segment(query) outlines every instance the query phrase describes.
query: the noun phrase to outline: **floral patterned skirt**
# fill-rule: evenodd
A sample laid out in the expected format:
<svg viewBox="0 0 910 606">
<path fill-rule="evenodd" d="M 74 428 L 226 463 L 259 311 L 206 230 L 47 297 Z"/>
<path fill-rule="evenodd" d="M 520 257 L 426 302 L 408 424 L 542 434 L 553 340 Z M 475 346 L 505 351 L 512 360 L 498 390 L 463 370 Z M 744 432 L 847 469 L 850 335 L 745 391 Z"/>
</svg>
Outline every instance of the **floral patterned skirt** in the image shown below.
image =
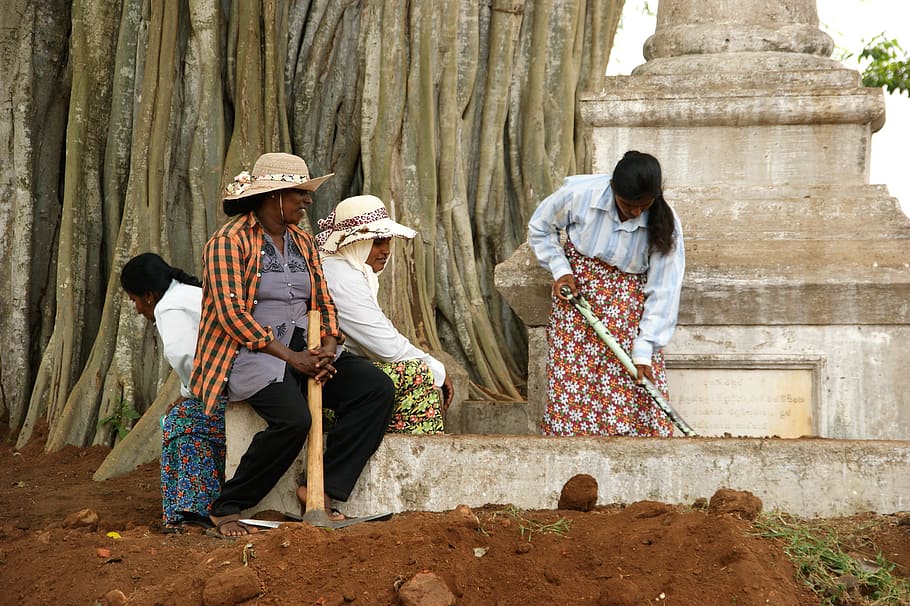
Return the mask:
<svg viewBox="0 0 910 606">
<path fill-rule="evenodd" d="M 391 378 L 395 386 L 396 393 L 394 410 L 387 432 L 392 433 L 419 434 L 444 434 L 443 414 L 441 409 L 442 403 L 439 390 L 435 387 L 431 371 L 425 363 L 417 358 L 403 361 L 386 363 L 374 362 L 374 364 Z"/>
<path fill-rule="evenodd" d="M 175 404 L 162 420 L 161 486 L 164 524 L 178 524 L 182 522 L 208 518 L 211 505 L 219 495 L 224 478 L 225 456 L 225 398 L 219 398 L 216 408 L 211 415 L 206 414 L 203 403 L 196 399 L 187 399 Z"/>
<path fill-rule="evenodd" d="M 672 424 L 642 388 L 638 386 L 622 364 L 573 305 L 553 295 L 553 306 L 548 325 L 547 392 L 548 401 L 541 429 L 545 435 L 648 436 L 671 436 Z M 644 305 L 644 275 L 628 274 L 598 259 L 582 255 L 568 242 L 565 248 L 579 292 L 588 300 L 595 315 L 600 318 L 611 334 L 627 352 L 631 351 L 632 342 L 637 333 Z M 668 398 L 665 364 L 661 350 L 652 357 L 652 369 L 658 389 Z"/>
</svg>

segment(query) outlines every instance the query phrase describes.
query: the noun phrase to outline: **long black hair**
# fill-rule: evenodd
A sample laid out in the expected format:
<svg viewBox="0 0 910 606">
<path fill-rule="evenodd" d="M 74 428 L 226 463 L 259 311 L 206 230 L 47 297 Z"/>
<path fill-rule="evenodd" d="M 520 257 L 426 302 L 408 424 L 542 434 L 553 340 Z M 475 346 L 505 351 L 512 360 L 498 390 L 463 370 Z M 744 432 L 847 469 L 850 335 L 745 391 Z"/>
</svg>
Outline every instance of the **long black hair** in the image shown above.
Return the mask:
<svg viewBox="0 0 910 606">
<path fill-rule="evenodd" d="M 169 287 L 173 279 L 193 286 L 202 287 L 201 281 L 194 276 L 187 274 L 184 270 L 171 266 L 158 255 L 151 252 L 145 252 L 138 255 L 129 260 L 121 270 L 120 279 L 121 285 L 126 292 L 138 296 L 143 296 L 150 292 L 159 299 Z"/>
<path fill-rule="evenodd" d="M 614 193 L 627 200 L 638 201 L 646 197 L 654 197 L 654 202 L 648 210 L 649 253 L 656 251 L 665 255 L 672 250 L 675 240 L 675 228 L 672 210 L 663 197 L 662 188 L 662 172 L 658 160 L 650 154 L 632 150 L 625 153 L 614 169 L 611 182 Z"/>
</svg>

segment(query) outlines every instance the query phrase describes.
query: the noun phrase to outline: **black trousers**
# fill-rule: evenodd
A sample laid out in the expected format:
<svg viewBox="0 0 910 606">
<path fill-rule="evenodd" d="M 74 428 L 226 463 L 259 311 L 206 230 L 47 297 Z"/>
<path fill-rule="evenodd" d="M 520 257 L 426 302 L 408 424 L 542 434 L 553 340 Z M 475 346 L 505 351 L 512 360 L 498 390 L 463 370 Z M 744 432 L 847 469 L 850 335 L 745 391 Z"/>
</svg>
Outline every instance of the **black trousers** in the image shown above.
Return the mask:
<svg viewBox="0 0 910 606">
<path fill-rule="evenodd" d="M 391 378 L 363 358 L 344 351 L 334 363 L 338 374 L 323 385 L 323 406 L 336 412 L 336 422 L 327 437 L 324 458 L 324 490 L 333 500 L 346 501 L 365 465 L 381 443 L 392 413 L 395 391 Z M 307 377 L 287 367 L 283 382 L 270 384 L 246 400 L 269 425 L 255 435 L 231 479 L 224 484 L 221 494 L 212 506 L 211 513 L 218 517 L 235 514 L 256 504 L 271 490 L 297 457 L 305 443 L 311 423 L 307 402 Z"/>
</svg>

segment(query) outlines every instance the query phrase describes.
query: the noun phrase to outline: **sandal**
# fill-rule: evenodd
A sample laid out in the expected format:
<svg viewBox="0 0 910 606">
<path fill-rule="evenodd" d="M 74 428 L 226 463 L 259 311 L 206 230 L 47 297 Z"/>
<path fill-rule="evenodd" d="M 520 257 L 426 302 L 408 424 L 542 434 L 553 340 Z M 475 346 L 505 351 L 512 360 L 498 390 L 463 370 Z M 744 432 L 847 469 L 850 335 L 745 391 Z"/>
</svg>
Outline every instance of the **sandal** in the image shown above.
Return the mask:
<svg viewBox="0 0 910 606">
<path fill-rule="evenodd" d="M 248 536 L 259 532 L 259 529 L 241 522 L 240 514 L 234 514 L 227 517 L 216 522 L 214 516 L 212 520 L 215 524 L 214 527 L 210 528 L 205 531 L 205 535 L 215 538 L 230 540 Z M 236 525 L 239 529 L 244 531 L 237 534 L 225 534 L 224 529 L 232 524 Z"/>
<path fill-rule="evenodd" d="M 345 515 L 338 509 L 334 507 L 330 507 L 326 512 L 328 516 L 331 521 L 343 521 L 347 519 Z"/>
<path fill-rule="evenodd" d="M 212 522 L 206 519 L 198 518 L 200 519 L 188 519 L 178 522 L 165 524 L 160 531 L 164 534 L 184 534 L 198 529 L 203 531 L 209 529 L 214 528 Z"/>
</svg>

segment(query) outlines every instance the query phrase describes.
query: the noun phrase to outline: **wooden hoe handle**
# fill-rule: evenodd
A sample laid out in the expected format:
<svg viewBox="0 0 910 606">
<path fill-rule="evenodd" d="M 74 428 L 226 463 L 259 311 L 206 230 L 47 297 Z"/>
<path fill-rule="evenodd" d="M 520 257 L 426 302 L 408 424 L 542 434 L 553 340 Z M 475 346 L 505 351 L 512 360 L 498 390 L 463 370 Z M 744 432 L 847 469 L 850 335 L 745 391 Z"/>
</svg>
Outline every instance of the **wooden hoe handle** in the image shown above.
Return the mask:
<svg viewBox="0 0 910 606">
<path fill-rule="evenodd" d="M 307 441 L 307 488 L 306 511 L 324 511 L 325 507 L 324 489 L 323 444 L 322 385 L 311 377 L 308 380 L 308 406 L 311 417 L 311 426 L 309 430 Z M 308 311 L 307 345 L 309 349 L 318 348 L 321 344 L 320 331 L 320 313 L 316 309 Z"/>
</svg>

